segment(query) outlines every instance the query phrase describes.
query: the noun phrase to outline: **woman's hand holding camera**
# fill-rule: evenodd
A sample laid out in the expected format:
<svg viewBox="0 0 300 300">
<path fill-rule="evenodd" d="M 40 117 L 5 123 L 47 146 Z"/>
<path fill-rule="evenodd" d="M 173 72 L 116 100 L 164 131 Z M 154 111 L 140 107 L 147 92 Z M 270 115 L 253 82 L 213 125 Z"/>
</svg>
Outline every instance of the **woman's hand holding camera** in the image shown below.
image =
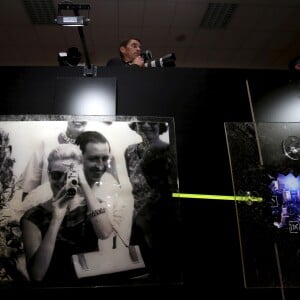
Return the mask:
<svg viewBox="0 0 300 300">
<path fill-rule="evenodd" d="M 68 208 L 68 205 L 69 199 L 67 195 L 67 192 L 64 185 L 59 191 L 53 198 L 51 202 L 53 210 L 53 217 L 59 220 L 62 220 L 64 217 Z"/>
</svg>

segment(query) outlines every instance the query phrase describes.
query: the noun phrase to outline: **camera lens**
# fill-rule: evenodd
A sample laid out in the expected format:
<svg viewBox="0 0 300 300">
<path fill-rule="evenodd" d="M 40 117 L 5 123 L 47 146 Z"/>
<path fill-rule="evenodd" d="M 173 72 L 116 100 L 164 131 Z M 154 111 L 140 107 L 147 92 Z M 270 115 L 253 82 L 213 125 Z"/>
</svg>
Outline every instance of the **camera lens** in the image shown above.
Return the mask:
<svg viewBox="0 0 300 300">
<path fill-rule="evenodd" d="M 76 188 L 69 188 L 67 191 L 67 195 L 70 196 L 74 196 L 76 193 Z"/>
</svg>

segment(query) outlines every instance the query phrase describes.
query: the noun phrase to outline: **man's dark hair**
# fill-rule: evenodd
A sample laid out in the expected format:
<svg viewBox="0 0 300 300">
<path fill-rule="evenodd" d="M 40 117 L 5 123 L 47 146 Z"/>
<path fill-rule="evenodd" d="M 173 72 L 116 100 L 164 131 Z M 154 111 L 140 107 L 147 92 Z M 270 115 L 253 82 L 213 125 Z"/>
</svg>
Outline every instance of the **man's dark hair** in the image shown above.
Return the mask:
<svg viewBox="0 0 300 300">
<path fill-rule="evenodd" d="M 107 143 L 109 147 L 109 151 L 111 151 L 111 148 L 109 143 L 105 136 L 100 133 L 96 131 L 87 131 L 82 133 L 76 138 L 75 142 L 80 148 L 82 152 L 83 153 L 84 153 L 86 149 L 86 145 L 89 143 Z"/>
<path fill-rule="evenodd" d="M 119 46 L 119 50 L 121 47 L 126 47 L 131 40 L 135 40 L 139 42 L 140 44 L 141 42 L 142 41 L 138 38 L 132 37 L 130 38 L 129 38 L 125 40 L 122 41 Z M 124 56 L 123 58 L 123 54 L 120 50 L 119 52 L 120 56 L 123 60 Z"/>
<path fill-rule="evenodd" d="M 148 122 L 151 123 L 158 123 L 159 125 L 159 133 L 160 135 L 167 131 L 168 129 L 168 124 L 164 122 Z M 135 131 L 137 130 L 137 123 L 139 122 L 132 122 L 128 124 L 129 128 Z M 141 120 L 140 122 L 142 122 Z"/>
</svg>

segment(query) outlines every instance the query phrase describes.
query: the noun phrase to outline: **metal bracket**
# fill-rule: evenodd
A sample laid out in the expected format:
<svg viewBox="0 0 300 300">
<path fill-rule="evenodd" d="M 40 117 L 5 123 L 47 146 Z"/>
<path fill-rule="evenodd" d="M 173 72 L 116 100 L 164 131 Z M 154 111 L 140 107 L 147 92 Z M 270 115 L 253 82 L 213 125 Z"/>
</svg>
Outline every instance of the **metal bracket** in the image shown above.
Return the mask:
<svg viewBox="0 0 300 300">
<path fill-rule="evenodd" d="M 91 67 L 89 69 L 88 66 L 85 65 L 84 67 L 84 71 L 83 76 L 90 77 L 94 77 L 92 76 L 96 77 L 97 75 L 97 66 L 93 65 L 89 66 Z"/>
</svg>

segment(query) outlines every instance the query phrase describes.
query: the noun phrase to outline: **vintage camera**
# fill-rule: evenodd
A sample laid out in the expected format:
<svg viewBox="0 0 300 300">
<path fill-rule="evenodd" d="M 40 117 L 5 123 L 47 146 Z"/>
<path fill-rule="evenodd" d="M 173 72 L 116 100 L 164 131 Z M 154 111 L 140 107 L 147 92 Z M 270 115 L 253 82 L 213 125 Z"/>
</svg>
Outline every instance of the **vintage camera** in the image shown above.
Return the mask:
<svg viewBox="0 0 300 300">
<path fill-rule="evenodd" d="M 175 64 L 176 58 L 175 53 L 170 53 L 158 59 L 153 59 L 152 54 L 150 50 L 145 50 L 145 51 L 141 53 L 141 57 L 143 58 L 145 63 L 144 66 L 147 67 L 174 67 L 177 65 Z"/>
<path fill-rule="evenodd" d="M 77 171 L 72 167 L 74 166 L 70 166 L 70 168 L 66 175 L 66 187 L 67 195 L 71 197 L 72 196 L 74 196 L 77 192 L 78 185 L 79 181 L 78 179 L 78 175 Z"/>
</svg>

